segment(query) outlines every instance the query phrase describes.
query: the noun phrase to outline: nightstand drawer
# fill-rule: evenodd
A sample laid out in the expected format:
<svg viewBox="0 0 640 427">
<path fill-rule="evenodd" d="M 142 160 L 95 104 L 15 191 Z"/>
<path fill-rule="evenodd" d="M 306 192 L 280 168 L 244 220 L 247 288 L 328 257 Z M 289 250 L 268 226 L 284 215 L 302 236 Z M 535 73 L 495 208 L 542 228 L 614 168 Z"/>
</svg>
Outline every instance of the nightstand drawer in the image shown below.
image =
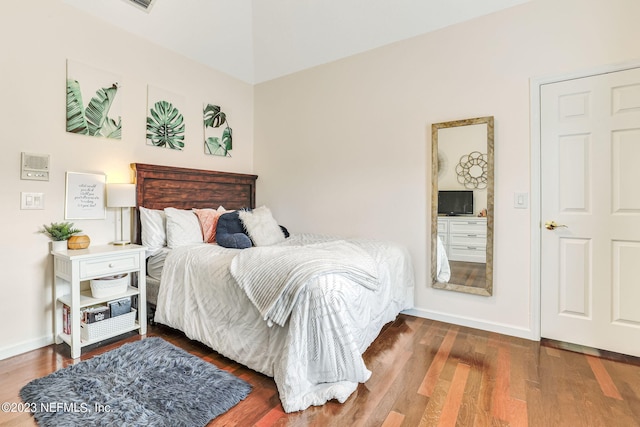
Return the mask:
<svg viewBox="0 0 640 427">
<path fill-rule="evenodd" d="M 112 275 L 118 273 L 127 272 L 139 269 L 139 258 L 138 254 L 129 254 L 127 255 L 104 257 L 97 259 L 80 260 L 79 265 L 79 272 L 80 280 Z"/>
</svg>

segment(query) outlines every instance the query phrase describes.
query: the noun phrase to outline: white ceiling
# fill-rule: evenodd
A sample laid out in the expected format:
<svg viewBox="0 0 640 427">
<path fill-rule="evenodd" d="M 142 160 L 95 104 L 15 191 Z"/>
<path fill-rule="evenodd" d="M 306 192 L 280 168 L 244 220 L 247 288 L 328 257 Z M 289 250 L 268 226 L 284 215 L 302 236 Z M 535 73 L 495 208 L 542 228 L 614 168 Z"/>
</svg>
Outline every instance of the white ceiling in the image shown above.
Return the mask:
<svg viewBox="0 0 640 427">
<path fill-rule="evenodd" d="M 62 0 L 67 4 L 82 10 L 130 32 L 249 83 L 258 83 L 425 33 L 526 2 L 531 0 L 156 0 L 148 13 L 133 6 L 126 0 Z"/>
</svg>

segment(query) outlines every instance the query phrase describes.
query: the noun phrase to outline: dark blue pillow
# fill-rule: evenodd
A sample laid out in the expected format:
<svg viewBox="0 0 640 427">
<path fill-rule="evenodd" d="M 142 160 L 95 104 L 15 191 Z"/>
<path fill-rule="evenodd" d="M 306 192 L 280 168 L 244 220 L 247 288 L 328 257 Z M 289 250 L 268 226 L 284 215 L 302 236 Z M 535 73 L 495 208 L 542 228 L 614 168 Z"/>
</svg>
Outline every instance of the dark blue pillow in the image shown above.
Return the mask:
<svg viewBox="0 0 640 427">
<path fill-rule="evenodd" d="M 233 248 L 242 249 L 251 247 L 252 243 L 249 237 L 245 232 L 242 222 L 239 217 L 238 211 L 223 214 L 219 217 L 216 230 L 216 242 L 221 246 L 228 248 Z"/>
</svg>

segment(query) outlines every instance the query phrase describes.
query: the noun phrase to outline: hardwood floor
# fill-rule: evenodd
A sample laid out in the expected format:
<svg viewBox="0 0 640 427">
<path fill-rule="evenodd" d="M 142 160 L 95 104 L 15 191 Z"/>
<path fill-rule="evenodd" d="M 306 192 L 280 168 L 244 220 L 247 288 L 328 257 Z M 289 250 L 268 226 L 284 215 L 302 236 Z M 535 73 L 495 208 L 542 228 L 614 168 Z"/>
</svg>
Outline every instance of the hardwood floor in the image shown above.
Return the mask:
<svg viewBox="0 0 640 427">
<path fill-rule="evenodd" d="M 381 426 L 385 427 L 414 426 L 602 426 L 623 427 L 640 426 L 640 359 L 600 352 L 585 354 L 565 349 L 563 344 L 545 340 L 540 343 L 400 314 L 397 320 L 386 326 L 363 356 L 373 375 L 343 404 L 335 402 L 286 415 L 280 406 L 276 388 L 272 380 L 219 355 L 203 345 L 185 338 L 180 332 L 161 326 L 150 326 L 148 336 L 158 336 L 244 379 L 253 385 L 252 393 L 234 408 L 211 422 L 208 426 Z M 47 347 L 0 361 L 0 402 L 19 402 L 18 390 L 29 381 L 71 364 L 68 347 L 61 345 Z M 0 426 L 35 426 L 31 415 L 0 412 Z M 137 335 L 130 335 L 125 339 L 83 351 L 82 359 L 93 357 L 127 342 L 142 339 Z"/>
<path fill-rule="evenodd" d="M 479 288 L 486 288 L 486 263 L 476 263 L 460 261 L 450 261 L 451 276 L 449 281 L 450 283 Z"/>
</svg>

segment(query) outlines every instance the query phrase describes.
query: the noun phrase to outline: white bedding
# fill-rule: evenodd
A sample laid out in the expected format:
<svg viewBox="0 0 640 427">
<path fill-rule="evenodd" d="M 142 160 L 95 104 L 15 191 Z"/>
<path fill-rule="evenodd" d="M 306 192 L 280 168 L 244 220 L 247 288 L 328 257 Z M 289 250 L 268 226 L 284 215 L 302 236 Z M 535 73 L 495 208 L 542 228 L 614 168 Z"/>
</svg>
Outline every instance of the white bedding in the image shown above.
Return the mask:
<svg viewBox="0 0 640 427">
<path fill-rule="evenodd" d="M 440 236 L 437 236 L 437 281 L 440 282 L 445 283 L 449 282 L 451 274 L 450 266 L 446 250 Z"/>
<path fill-rule="evenodd" d="M 356 388 L 358 383 L 367 381 L 371 374 L 364 364 L 362 354 L 379 333 L 383 325 L 394 319 L 400 311 L 412 307 L 414 279 L 410 257 L 406 249 L 392 243 L 369 240 L 350 240 L 368 253 L 376 261 L 379 286 L 375 291 L 354 283 L 340 274 L 325 274 L 314 277 L 305 285 L 299 294 L 288 321 L 282 327 L 274 324 L 271 328 L 230 274 L 229 267 L 232 260 L 240 251 L 209 244 L 191 245 L 173 249 L 167 256 L 162 275 L 155 321 L 182 330 L 189 338 L 201 341 L 220 353 L 274 379 L 277 385 L 283 407 L 286 412 L 302 410 L 312 405 L 321 405 L 334 398 L 343 403 Z M 294 246 L 327 242 L 333 238 L 304 234 L 294 235 L 277 246 Z"/>
<path fill-rule="evenodd" d="M 230 273 L 269 325 L 273 323 L 284 326 L 297 300 L 299 294 L 311 280 L 321 275 L 330 274 L 340 275 L 351 282 L 365 287 L 373 291 L 378 289 L 379 283 L 376 264 L 371 256 L 357 245 L 343 240 L 337 240 L 316 244 L 293 246 L 289 245 L 254 247 L 242 251 L 233 258 L 230 268 Z"/>
</svg>

